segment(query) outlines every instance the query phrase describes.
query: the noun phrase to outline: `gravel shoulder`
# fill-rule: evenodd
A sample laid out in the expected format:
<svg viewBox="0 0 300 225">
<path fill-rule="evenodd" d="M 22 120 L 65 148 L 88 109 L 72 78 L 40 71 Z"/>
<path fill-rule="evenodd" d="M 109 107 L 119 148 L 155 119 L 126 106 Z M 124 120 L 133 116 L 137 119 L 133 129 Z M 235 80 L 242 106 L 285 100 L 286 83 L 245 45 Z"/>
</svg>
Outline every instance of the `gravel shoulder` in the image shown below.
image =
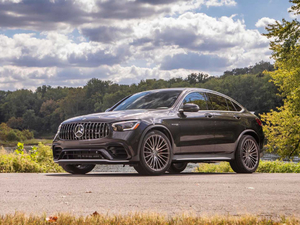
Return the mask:
<svg viewBox="0 0 300 225">
<path fill-rule="evenodd" d="M 254 214 L 262 216 L 273 216 L 277 217 L 281 215 L 300 217 L 300 174 L 206 174 L 186 172 L 178 175 L 167 175 L 156 177 L 146 177 L 140 176 L 136 173 L 108 173 L 98 172 L 85 175 L 55 174 L 0 174 L 0 214 L 14 213 L 16 211 L 21 211 L 27 213 L 39 214 L 44 213 L 51 214 L 59 212 L 69 212 L 78 215 L 87 215 L 96 211 L 100 213 L 116 214 L 134 212 L 157 212 L 169 215 L 184 213 L 191 213 L 199 215 L 233 215 Z"/>
</svg>

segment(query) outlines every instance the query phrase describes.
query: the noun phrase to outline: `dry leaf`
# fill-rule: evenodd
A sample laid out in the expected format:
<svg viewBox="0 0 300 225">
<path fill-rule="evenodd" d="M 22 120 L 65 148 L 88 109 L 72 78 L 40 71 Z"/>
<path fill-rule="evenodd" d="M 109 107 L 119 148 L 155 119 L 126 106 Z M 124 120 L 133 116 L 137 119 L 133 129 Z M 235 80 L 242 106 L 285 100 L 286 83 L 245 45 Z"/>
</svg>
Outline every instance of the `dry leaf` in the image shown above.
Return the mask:
<svg viewBox="0 0 300 225">
<path fill-rule="evenodd" d="M 51 222 L 52 222 L 52 223 L 57 221 L 58 217 L 57 219 L 57 216 L 52 216 L 54 217 L 51 216 L 47 218 L 46 217 L 46 221 Z"/>
<path fill-rule="evenodd" d="M 99 216 L 99 214 L 96 210 L 92 215 L 93 216 Z"/>
</svg>

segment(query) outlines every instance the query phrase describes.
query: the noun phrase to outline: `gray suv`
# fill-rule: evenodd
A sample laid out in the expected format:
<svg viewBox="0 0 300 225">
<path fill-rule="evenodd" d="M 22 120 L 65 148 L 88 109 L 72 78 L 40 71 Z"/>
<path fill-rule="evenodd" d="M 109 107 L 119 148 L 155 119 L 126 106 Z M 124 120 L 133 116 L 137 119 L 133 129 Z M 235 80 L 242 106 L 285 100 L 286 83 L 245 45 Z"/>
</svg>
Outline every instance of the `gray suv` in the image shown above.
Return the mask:
<svg viewBox="0 0 300 225">
<path fill-rule="evenodd" d="M 264 136 L 261 121 L 237 102 L 226 95 L 208 89 L 184 88 L 173 88 L 147 91 L 134 94 L 123 99 L 104 112 L 80 116 L 66 120 L 60 126 L 52 144 L 54 161 L 59 164 L 68 172 L 74 174 L 84 174 L 89 172 L 98 164 L 121 164 L 133 166 L 137 172 L 143 175 L 160 175 L 167 171 L 171 173 L 179 173 L 185 169 L 188 163 L 228 161 L 235 172 L 240 173 L 252 173 L 257 169 L 264 140 Z"/>
</svg>

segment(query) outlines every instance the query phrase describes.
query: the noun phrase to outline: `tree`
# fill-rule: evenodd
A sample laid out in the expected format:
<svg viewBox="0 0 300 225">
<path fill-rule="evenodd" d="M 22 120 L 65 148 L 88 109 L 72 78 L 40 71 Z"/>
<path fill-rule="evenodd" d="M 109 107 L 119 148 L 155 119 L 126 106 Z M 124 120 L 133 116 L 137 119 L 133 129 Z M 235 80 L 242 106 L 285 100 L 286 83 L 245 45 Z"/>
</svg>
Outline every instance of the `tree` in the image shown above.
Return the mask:
<svg viewBox="0 0 300 225">
<path fill-rule="evenodd" d="M 275 71 L 268 73 L 272 76 L 272 81 L 279 89 L 284 100 L 284 106 L 277 108 L 277 110 L 263 115 L 263 120 L 266 124 L 264 128 L 268 142 L 269 151 L 277 151 L 281 157 L 293 157 L 300 154 L 300 126 L 299 122 L 300 116 L 300 47 L 299 43 L 300 37 L 300 23 L 295 19 L 290 22 L 282 18 L 282 23 L 276 22 L 276 24 L 270 25 L 266 28 L 268 32 L 266 36 L 271 39 L 270 48 L 273 52 L 272 57 L 276 60 L 275 65 L 278 69 Z M 297 15 L 300 14 L 300 0 L 290 0 L 290 2 L 294 4 L 291 8 L 291 12 Z"/>
</svg>

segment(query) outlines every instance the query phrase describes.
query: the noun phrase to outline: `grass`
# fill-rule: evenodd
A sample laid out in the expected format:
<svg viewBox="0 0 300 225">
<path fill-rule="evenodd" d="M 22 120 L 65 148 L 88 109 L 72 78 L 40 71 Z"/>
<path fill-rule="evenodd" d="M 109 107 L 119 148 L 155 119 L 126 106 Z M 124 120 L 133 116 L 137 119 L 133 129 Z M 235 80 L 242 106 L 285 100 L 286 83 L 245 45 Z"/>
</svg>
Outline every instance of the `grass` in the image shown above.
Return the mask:
<svg viewBox="0 0 300 225">
<path fill-rule="evenodd" d="M 18 143 L 18 148 L 15 152 L 11 153 L 7 153 L 4 148 L 0 149 L 0 173 L 45 173 L 49 172 L 54 173 L 63 172 L 63 169 L 57 164 L 53 162 L 53 154 L 50 146 L 43 145 L 42 143 L 39 143 L 38 146 L 34 146 L 28 153 L 24 149 L 24 143 Z"/>
<path fill-rule="evenodd" d="M 279 161 L 280 160 L 274 161 L 263 161 L 261 160 L 258 168 L 256 172 L 259 173 L 300 173 L 300 163 L 287 162 Z M 233 172 L 228 162 L 223 162 L 216 164 L 212 164 L 200 163 L 198 167 L 195 170 L 195 172 L 208 173 L 224 173 Z"/>
<path fill-rule="evenodd" d="M 45 145 L 49 145 L 51 144 L 53 140 L 51 139 L 34 139 L 36 138 L 22 141 L 24 144 L 25 145 L 39 145 L 37 144 L 41 143 Z M 13 147 L 17 146 L 17 145 L 19 141 L 6 141 L 0 140 L 0 146 L 9 147 Z"/>
<path fill-rule="evenodd" d="M 204 217 L 188 215 L 171 216 L 167 216 L 160 214 L 144 214 L 138 213 L 123 215 L 105 215 L 95 212 L 91 215 L 77 217 L 73 215 L 60 213 L 62 214 L 46 217 L 46 215 L 38 216 L 31 215 L 27 217 L 24 213 L 18 213 L 0 216 L 0 225 L 13 224 L 18 224 L 29 225 L 33 224 L 37 225 L 44 224 L 52 224 L 63 225 L 67 224 L 74 225 L 86 224 L 91 225 L 95 224 L 104 225 L 110 225 L 114 224 L 119 225 L 153 225 L 151 224 L 160 225 L 197 225 L 239 225 L 237 224 L 246 225 L 278 225 L 283 224 L 288 225 L 292 225 L 300 224 L 300 221 L 295 218 L 290 218 L 282 217 L 279 219 L 266 218 L 250 215 L 240 216 L 236 217 L 230 216 L 222 216 Z"/>
</svg>

